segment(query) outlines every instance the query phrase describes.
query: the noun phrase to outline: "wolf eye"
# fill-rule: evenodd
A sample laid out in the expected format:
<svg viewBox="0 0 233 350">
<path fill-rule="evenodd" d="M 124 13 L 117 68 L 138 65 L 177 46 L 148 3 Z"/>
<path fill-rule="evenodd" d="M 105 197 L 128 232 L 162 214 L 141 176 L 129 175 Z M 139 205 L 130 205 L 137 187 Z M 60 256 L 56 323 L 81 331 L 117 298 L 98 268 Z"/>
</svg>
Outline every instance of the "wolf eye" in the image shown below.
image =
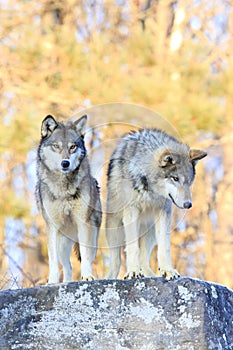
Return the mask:
<svg viewBox="0 0 233 350">
<path fill-rule="evenodd" d="M 76 150 L 77 146 L 74 144 L 70 146 L 70 151 L 74 152 Z"/>
<path fill-rule="evenodd" d="M 58 144 L 54 144 L 51 146 L 55 149 L 59 149 L 59 145 Z"/>
<path fill-rule="evenodd" d="M 171 178 L 174 182 L 178 182 L 179 180 L 179 178 L 175 176 L 172 176 Z"/>
</svg>

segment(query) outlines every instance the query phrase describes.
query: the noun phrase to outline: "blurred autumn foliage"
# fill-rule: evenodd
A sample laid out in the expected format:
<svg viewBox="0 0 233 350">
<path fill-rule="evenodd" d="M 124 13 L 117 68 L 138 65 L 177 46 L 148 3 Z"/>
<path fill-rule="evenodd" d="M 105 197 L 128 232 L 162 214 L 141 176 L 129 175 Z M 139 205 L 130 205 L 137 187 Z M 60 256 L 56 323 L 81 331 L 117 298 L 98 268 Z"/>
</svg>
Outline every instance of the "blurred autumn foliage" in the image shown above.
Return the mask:
<svg viewBox="0 0 233 350">
<path fill-rule="evenodd" d="M 233 288 L 233 226 L 232 222 L 233 164 L 232 160 L 233 124 L 231 113 L 233 107 L 233 5 L 227 0 L 200 1 L 188 0 L 114 0 L 42 0 L 36 1 L 6 0 L 0 2 L 0 96 L 1 127 L 0 132 L 0 288 L 27 286 L 45 283 L 48 274 L 45 226 L 36 208 L 34 197 L 36 148 L 40 137 L 40 126 L 44 115 L 51 114 L 63 119 L 87 113 L 89 117 L 89 125 L 97 132 L 91 132 L 87 141 L 91 160 L 100 157 L 99 163 L 106 165 L 116 139 L 136 125 L 140 127 L 164 127 L 162 120 L 153 110 L 163 116 L 184 141 L 197 148 L 205 148 L 210 155 L 197 168 L 197 178 L 193 189 L 194 207 L 184 218 L 175 211 L 172 238 L 173 263 L 182 274 L 218 282 Z M 104 233 L 102 229 L 99 248 L 95 266 L 95 274 L 101 279 L 108 269 L 108 251 L 105 247 Z M 72 261 L 75 266 L 74 279 L 79 278 L 79 265 L 72 256 Z M 101 177 L 103 203 L 105 191 L 104 169 Z M 91 148 L 104 144 L 102 153 Z M 155 269 L 155 250 L 152 255 L 152 264 Z"/>
</svg>

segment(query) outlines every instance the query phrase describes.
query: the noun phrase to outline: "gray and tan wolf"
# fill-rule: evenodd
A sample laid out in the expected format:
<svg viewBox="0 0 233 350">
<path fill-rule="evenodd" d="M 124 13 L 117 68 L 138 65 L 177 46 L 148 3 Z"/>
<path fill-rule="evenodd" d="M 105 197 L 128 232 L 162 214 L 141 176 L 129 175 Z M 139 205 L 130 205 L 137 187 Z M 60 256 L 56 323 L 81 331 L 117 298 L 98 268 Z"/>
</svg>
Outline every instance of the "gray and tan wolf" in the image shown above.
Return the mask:
<svg viewBox="0 0 233 350">
<path fill-rule="evenodd" d="M 151 252 L 157 240 L 158 248 L 158 265 L 160 274 L 168 280 L 178 278 L 179 274 L 172 266 L 170 254 L 170 236 L 172 204 L 182 209 L 189 209 L 192 205 L 190 189 L 195 176 L 195 166 L 198 161 L 206 156 L 206 152 L 199 150 L 194 150 L 158 129 L 143 129 L 137 132 L 132 132 L 123 137 L 112 155 L 108 169 L 107 198 L 106 225 L 106 236 L 110 251 L 110 270 L 107 278 L 114 278 L 118 276 L 121 263 L 121 246 L 125 245 L 126 257 L 126 273 L 125 278 L 133 278 L 147 276 L 155 276 L 149 265 Z"/>
<path fill-rule="evenodd" d="M 82 279 L 88 280 L 93 279 L 91 266 L 96 254 L 97 243 L 102 214 L 100 201 L 99 188 L 96 180 L 92 177 L 84 143 L 84 129 L 88 118 L 84 116 L 74 122 L 59 122 L 49 115 L 42 121 L 41 134 L 41 140 L 38 148 L 37 167 L 37 171 L 38 179 L 36 189 L 36 195 L 38 204 L 47 226 L 47 236 L 49 263 L 49 283 L 58 283 L 60 278 L 59 263 L 63 266 L 63 282 L 72 281 L 72 270 L 70 262 L 70 255 L 73 244 L 75 243 L 75 250 L 81 261 L 81 273 Z"/>
</svg>

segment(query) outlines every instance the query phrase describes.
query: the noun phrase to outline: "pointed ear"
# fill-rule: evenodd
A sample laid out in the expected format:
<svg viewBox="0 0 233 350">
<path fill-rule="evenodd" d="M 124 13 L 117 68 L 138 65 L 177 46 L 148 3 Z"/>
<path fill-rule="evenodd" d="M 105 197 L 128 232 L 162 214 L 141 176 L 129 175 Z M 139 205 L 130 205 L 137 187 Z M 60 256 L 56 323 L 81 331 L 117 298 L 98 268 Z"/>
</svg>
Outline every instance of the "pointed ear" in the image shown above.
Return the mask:
<svg viewBox="0 0 233 350">
<path fill-rule="evenodd" d="M 49 115 L 43 120 L 41 128 L 41 134 L 42 138 L 45 138 L 50 136 L 56 128 L 57 128 L 58 124 L 54 118 L 53 116 Z"/>
<path fill-rule="evenodd" d="M 87 115 L 82 116 L 81 118 L 74 122 L 75 128 L 76 126 L 77 131 L 81 133 L 81 135 L 84 135 L 85 131 L 86 124 L 87 120 Z"/>
<path fill-rule="evenodd" d="M 207 152 L 200 150 L 192 149 L 189 151 L 189 155 L 192 162 L 194 162 L 195 165 L 198 161 L 207 156 Z"/>
<path fill-rule="evenodd" d="M 174 165 L 176 162 L 173 156 L 169 151 L 166 151 L 162 153 L 159 158 L 159 166 L 163 168 L 169 166 Z"/>
</svg>

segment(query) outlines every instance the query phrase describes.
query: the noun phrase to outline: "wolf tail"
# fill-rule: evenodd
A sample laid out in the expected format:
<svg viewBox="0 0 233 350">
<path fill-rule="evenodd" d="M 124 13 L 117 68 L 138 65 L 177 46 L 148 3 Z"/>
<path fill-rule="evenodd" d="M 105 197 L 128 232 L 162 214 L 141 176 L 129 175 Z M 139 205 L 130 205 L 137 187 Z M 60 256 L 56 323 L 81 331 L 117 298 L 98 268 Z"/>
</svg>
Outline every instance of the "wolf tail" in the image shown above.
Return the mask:
<svg viewBox="0 0 233 350">
<path fill-rule="evenodd" d="M 81 263 L 81 257 L 79 244 L 77 241 L 74 245 L 74 251 L 77 258 Z"/>
</svg>

